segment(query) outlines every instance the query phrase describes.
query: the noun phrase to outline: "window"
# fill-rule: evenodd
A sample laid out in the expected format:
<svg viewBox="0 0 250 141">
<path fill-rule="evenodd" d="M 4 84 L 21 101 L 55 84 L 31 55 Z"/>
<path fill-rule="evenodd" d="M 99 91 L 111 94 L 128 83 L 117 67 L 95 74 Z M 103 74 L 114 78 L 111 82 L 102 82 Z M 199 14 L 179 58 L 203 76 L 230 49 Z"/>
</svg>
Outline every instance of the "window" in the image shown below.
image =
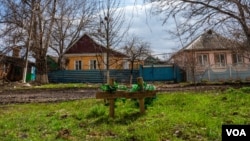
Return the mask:
<svg viewBox="0 0 250 141">
<path fill-rule="evenodd" d="M 225 67 L 226 65 L 226 61 L 225 54 L 223 53 L 217 53 L 219 54 L 215 54 L 215 65 L 218 67 Z"/>
<path fill-rule="evenodd" d="M 75 70 L 82 70 L 82 61 L 80 60 L 76 60 L 75 63 Z"/>
<path fill-rule="evenodd" d="M 90 60 L 90 69 L 93 70 L 97 69 L 97 61 L 95 60 Z"/>
<path fill-rule="evenodd" d="M 208 64 L 208 54 L 199 54 L 197 55 L 198 61 L 198 65 L 201 66 L 207 66 Z"/>
<path fill-rule="evenodd" d="M 124 61 L 123 64 L 123 69 L 129 69 L 129 62 L 128 61 Z"/>
<path fill-rule="evenodd" d="M 243 56 L 239 54 L 232 54 L 232 60 L 234 65 L 241 64 L 243 64 Z"/>
</svg>

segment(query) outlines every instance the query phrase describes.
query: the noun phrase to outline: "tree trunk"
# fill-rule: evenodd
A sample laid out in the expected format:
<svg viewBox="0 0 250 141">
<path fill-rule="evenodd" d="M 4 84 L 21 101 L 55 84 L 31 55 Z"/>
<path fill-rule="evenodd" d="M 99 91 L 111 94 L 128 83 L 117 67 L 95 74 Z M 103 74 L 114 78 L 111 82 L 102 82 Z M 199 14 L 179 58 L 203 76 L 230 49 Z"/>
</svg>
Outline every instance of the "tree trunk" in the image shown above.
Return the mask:
<svg viewBox="0 0 250 141">
<path fill-rule="evenodd" d="M 58 64 L 59 69 L 62 70 L 64 69 L 64 66 L 62 60 L 63 62 L 63 57 L 59 55 L 57 64 Z"/>
<path fill-rule="evenodd" d="M 36 71 L 37 69 L 36 74 L 36 81 L 39 83 L 44 84 L 48 83 L 47 67 L 47 62 L 45 58 L 39 58 L 41 59 L 36 59 Z"/>
<path fill-rule="evenodd" d="M 130 76 L 130 86 L 132 84 L 133 76 L 134 62 L 135 61 L 131 61 L 131 65 Z"/>
</svg>

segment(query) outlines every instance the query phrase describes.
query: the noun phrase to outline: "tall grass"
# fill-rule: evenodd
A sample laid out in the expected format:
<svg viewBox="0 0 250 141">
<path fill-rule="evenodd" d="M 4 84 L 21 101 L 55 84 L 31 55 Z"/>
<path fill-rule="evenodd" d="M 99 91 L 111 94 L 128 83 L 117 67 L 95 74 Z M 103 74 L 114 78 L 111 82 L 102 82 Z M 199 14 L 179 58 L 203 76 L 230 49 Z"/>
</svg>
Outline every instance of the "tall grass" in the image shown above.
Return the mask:
<svg viewBox="0 0 250 141">
<path fill-rule="evenodd" d="M 145 114 L 141 115 L 138 108 L 133 100 L 129 100 L 124 101 L 119 99 L 116 101 L 115 118 L 110 118 L 108 113 L 109 107 L 104 105 L 103 100 L 89 99 L 75 101 L 56 103 L 42 103 L 24 104 L 0 105 L 0 140 L 8 141 L 19 140 L 33 140 L 37 141 L 52 140 L 70 140 L 74 141 L 83 140 L 101 140 L 110 141 L 108 140 L 123 141 L 131 140 L 140 141 L 154 141 L 165 140 L 178 141 L 187 140 L 192 141 L 196 140 L 207 141 L 217 141 L 221 140 L 221 128 L 222 124 L 250 124 L 250 97 L 248 88 L 237 90 L 232 88 L 223 93 L 213 91 L 200 93 L 190 92 L 159 93 L 151 105 L 148 106 Z"/>
</svg>

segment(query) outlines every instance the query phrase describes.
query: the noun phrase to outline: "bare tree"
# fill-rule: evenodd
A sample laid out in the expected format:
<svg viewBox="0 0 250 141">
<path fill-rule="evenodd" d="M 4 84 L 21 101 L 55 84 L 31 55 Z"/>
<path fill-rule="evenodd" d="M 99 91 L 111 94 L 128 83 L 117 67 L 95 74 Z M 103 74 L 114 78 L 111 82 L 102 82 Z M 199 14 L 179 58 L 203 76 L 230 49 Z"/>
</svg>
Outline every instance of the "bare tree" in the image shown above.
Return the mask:
<svg viewBox="0 0 250 141">
<path fill-rule="evenodd" d="M 133 74 L 134 67 L 134 63 L 137 61 L 140 62 L 143 58 L 144 57 L 148 56 L 151 52 L 149 43 L 145 42 L 144 42 L 137 37 L 135 37 L 135 36 L 131 38 L 125 45 L 125 47 L 121 48 L 124 50 L 125 54 L 129 56 L 129 61 L 131 66 L 130 69 L 130 84 L 132 84 Z"/>
<path fill-rule="evenodd" d="M 1 22 L 4 27 L 8 27 L 1 35 L 5 36 L 4 33 L 8 33 L 10 37 L 13 32 L 16 36 L 17 30 L 21 30 L 22 36 L 20 34 L 19 39 L 22 37 L 23 39 L 24 46 L 27 47 L 26 52 L 30 52 L 31 51 L 36 61 L 36 80 L 41 83 L 48 83 L 47 71 L 46 62 L 46 57 L 50 41 L 52 30 L 53 25 L 54 25 L 56 9 L 57 4 L 57 0 L 27 0 L 17 1 L 1 0 L 2 7 L 4 7 L 1 12 Z M 16 42 L 12 44 L 18 44 Z"/>
<path fill-rule="evenodd" d="M 115 50 L 115 49 L 122 40 L 124 36 L 127 33 L 129 25 L 128 27 L 127 25 L 127 29 L 124 29 L 125 20 L 124 9 L 120 7 L 120 1 L 116 0 L 102 0 L 104 1 L 99 1 L 98 6 L 98 16 L 99 20 L 96 24 L 95 26 L 94 33 L 92 33 L 99 42 L 106 47 L 107 50 L 105 59 L 101 61 L 105 64 L 107 73 L 106 75 L 107 77 L 107 83 L 109 79 L 109 72 L 111 64 L 110 59 L 112 56 L 111 50 Z"/>
<path fill-rule="evenodd" d="M 25 20 L 24 17 L 28 14 L 24 14 L 26 13 L 25 7 L 22 2 L 14 2 L 2 0 L 0 1 L 2 8 L 1 6 L 0 15 L 0 23 L 1 27 L 0 34 L 1 42 L 0 61 L 1 61 L 5 58 L 4 56 L 9 54 L 9 52 L 12 52 L 14 48 L 15 47 L 24 45 L 25 43 L 24 39 L 26 34 L 23 31 L 22 27 L 24 27 L 23 21 Z M 11 70 L 7 68 L 11 67 L 10 66 L 8 67 L 4 67 L 3 71 L 4 70 Z M 18 4 L 21 7 L 17 7 Z M 20 64 L 23 65 L 25 64 Z"/>
<path fill-rule="evenodd" d="M 21 2 L 15 2 L 4 0 L 0 0 L 1 7 L 0 14 L 0 22 L 1 28 L 0 32 L 1 44 L 1 53 L 6 54 L 11 51 L 13 46 L 19 45 L 23 45 L 25 44 L 25 40 L 24 40 L 27 36 L 27 32 L 24 32 L 24 27 L 27 31 L 29 23 L 29 22 L 26 21 L 27 13 L 26 6 Z"/>
<path fill-rule="evenodd" d="M 50 42 L 52 30 L 55 20 L 56 8 L 57 4 L 57 0 L 50 0 L 46 1 L 40 1 L 36 2 L 32 8 L 33 10 L 35 7 L 36 13 L 35 17 L 34 19 L 32 31 L 33 33 L 31 50 L 34 54 L 34 58 L 36 59 L 36 65 L 37 71 L 36 76 L 36 80 L 41 83 L 48 83 L 47 68 L 47 64 L 46 57 Z M 27 4 L 30 4 L 30 3 L 27 2 Z M 34 0 L 30 1 L 34 2 Z M 32 3 L 31 2 L 31 7 L 32 5 Z"/>
<path fill-rule="evenodd" d="M 179 54 L 182 55 L 177 57 L 178 59 L 178 57 L 183 59 L 181 64 L 179 61 L 175 62 L 176 64 L 181 65 L 179 66 L 187 72 L 187 74 L 186 72 L 187 77 L 191 79 L 193 84 L 194 84 L 198 83 L 196 81 L 197 65 L 198 65 L 196 56 L 195 51 L 192 47 L 191 49 L 187 51 L 182 53 L 183 54 Z"/>
<path fill-rule="evenodd" d="M 96 2 L 92 0 L 76 0 L 72 1 L 64 0 L 60 0 L 58 3 L 55 22 L 53 29 L 52 38 L 50 46 L 57 54 L 58 56 L 58 63 L 61 70 L 62 68 L 62 60 L 63 54 L 66 48 L 74 43 L 83 33 L 93 18 L 94 12 L 96 6 Z"/>
<path fill-rule="evenodd" d="M 172 31 L 173 34 L 174 32 L 177 36 L 180 35 L 184 38 L 184 35 L 187 39 L 194 35 L 209 29 L 213 29 L 220 33 L 222 33 L 226 36 L 237 40 L 246 43 L 245 45 L 249 50 L 250 46 L 250 2 L 247 0 L 158 0 L 158 4 L 155 8 L 158 13 L 164 14 L 165 18 L 163 22 L 166 23 L 172 18 L 179 17 L 179 23 L 177 26 L 178 32 Z"/>
</svg>

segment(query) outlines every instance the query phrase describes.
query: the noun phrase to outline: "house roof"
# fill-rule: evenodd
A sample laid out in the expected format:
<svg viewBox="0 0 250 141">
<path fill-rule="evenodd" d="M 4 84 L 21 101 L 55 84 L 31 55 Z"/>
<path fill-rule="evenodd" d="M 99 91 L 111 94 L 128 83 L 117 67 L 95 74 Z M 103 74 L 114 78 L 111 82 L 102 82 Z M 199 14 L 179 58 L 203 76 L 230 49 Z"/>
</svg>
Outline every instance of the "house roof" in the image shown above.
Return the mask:
<svg viewBox="0 0 250 141">
<path fill-rule="evenodd" d="M 185 47 L 184 46 L 183 50 L 220 50 L 231 49 L 236 47 L 239 45 L 234 41 L 224 37 L 212 30 L 208 30 L 208 31 L 204 33 L 199 36 Z"/>
<path fill-rule="evenodd" d="M 107 53 L 107 48 L 99 44 L 92 38 L 89 35 L 85 34 L 83 36 L 79 38 L 76 42 L 69 47 L 68 48 L 65 52 L 64 54 L 81 54 L 98 53 Z M 118 57 L 127 57 L 126 55 L 119 52 L 111 49 L 111 55 Z"/>
<path fill-rule="evenodd" d="M 157 64 L 164 64 L 167 62 L 163 61 L 162 61 L 158 58 L 156 58 L 150 55 L 150 56 L 147 57 L 144 61 L 144 65 L 148 65 Z"/>
<path fill-rule="evenodd" d="M 199 36 L 188 44 L 185 47 L 178 51 L 172 54 L 173 55 L 169 58 L 168 62 L 172 62 L 171 61 L 175 56 L 184 51 L 203 51 L 220 50 L 227 50 L 237 48 L 241 47 L 240 46 L 240 44 L 235 41 L 232 40 L 222 36 L 214 31 L 213 30 L 209 30 Z"/>
</svg>

